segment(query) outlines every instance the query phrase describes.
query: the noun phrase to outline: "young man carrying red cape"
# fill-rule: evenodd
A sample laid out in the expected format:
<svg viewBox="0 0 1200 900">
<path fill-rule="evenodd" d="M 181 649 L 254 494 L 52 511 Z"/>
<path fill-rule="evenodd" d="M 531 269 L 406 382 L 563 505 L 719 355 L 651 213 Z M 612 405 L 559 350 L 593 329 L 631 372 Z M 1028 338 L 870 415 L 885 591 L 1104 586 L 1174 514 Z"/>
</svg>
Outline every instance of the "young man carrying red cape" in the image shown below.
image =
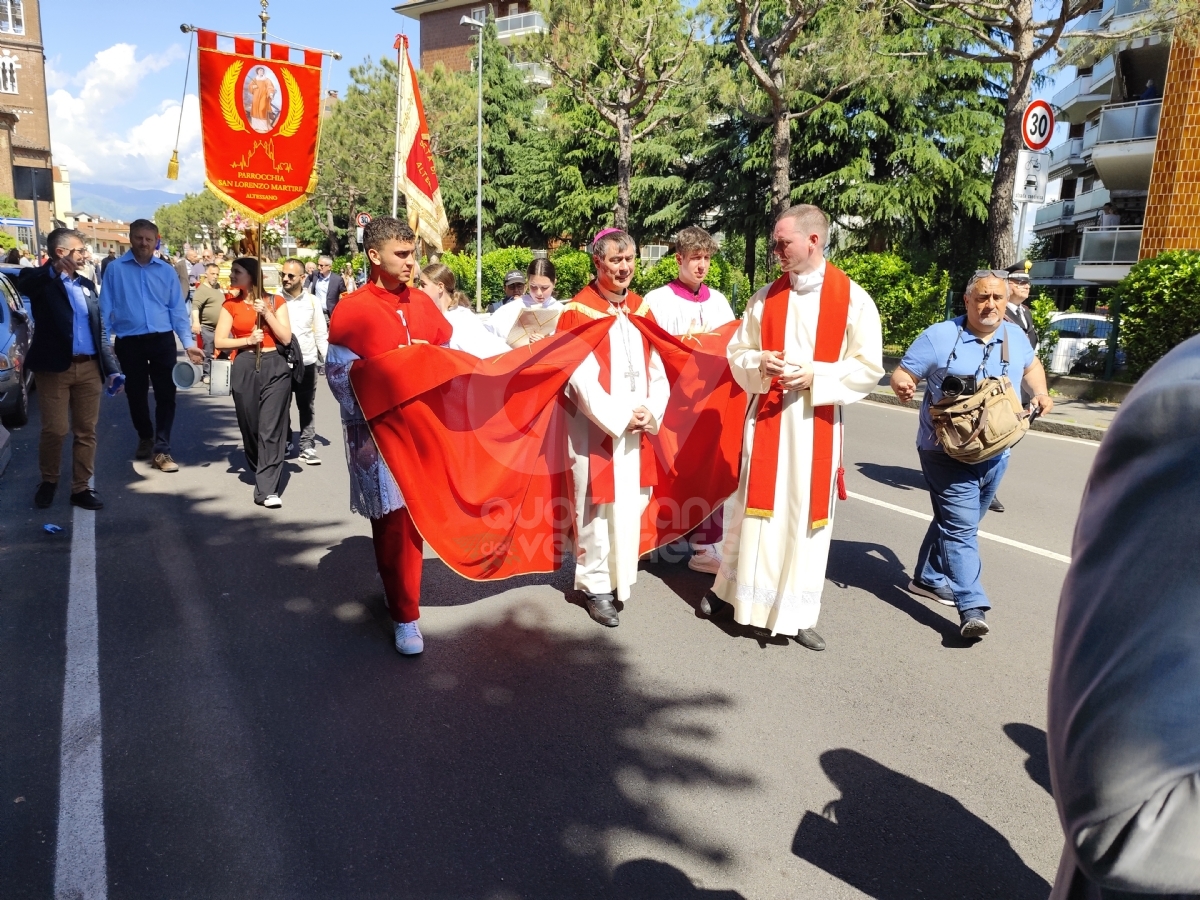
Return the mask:
<svg viewBox="0 0 1200 900">
<path fill-rule="evenodd" d="M 404 656 L 421 653 L 425 644 L 419 628 L 423 543 L 394 477 L 381 456 L 351 389 L 349 374 L 356 361 L 366 361 L 415 344 L 443 345 L 450 340 L 453 328 L 427 294 L 408 286 L 415 267 L 415 236 L 409 227 L 394 217 L 379 217 L 365 227 L 363 240 L 373 279 L 362 288 L 344 296 L 336 306 L 329 327 L 330 350 L 326 369 L 329 385 L 341 405 L 351 483 L 351 508 L 370 518 L 376 558 L 394 628 L 396 649 Z"/>
</svg>

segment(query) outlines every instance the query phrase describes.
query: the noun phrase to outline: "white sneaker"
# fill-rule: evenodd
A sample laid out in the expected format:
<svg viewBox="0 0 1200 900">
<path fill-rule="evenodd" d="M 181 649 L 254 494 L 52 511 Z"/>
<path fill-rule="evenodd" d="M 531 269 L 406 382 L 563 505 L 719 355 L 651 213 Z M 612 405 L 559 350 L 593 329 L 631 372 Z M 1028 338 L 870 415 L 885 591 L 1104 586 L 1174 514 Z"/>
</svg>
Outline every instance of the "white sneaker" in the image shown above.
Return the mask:
<svg viewBox="0 0 1200 900">
<path fill-rule="evenodd" d="M 417 655 L 423 651 L 423 638 L 417 621 L 406 623 L 394 623 L 395 645 L 398 652 L 403 655 Z"/>
<path fill-rule="evenodd" d="M 282 507 L 282 503 L 281 498 L 277 495 L 273 494 L 267 496 L 263 502 L 263 506 L 270 509 L 277 509 Z"/>
<path fill-rule="evenodd" d="M 719 547 L 715 545 L 704 545 L 695 549 L 688 562 L 688 566 L 691 570 L 708 574 L 718 574 L 722 558 Z"/>
<path fill-rule="evenodd" d="M 299 459 L 308 465 L 320 465 L 321 461 L 314 448 L 308 448 L 301 451 L 299 455 Z"/>
</svg>

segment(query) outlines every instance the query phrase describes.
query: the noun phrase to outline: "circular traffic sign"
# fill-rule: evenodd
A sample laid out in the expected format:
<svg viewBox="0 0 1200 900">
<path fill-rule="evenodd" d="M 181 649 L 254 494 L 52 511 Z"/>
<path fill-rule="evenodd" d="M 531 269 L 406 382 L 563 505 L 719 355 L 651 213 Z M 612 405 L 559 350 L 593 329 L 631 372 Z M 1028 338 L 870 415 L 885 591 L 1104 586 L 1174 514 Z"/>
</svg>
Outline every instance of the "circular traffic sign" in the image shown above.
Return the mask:
<svg viewBox="0 0 1200 900">
<path fill-rule="evenodd" d="M 1039 99 L 1032 102 L 1024 112 L 1022 120 L 1022 137 L 1026 146 L 1033 151 L 1040 151 L 1046 148 L 1053 136 L 1055 121 L 1053 111 L 1048 102 Z"/>
<path fill-rule="evenodd" d="M 371 222 L 372 218 L 370 214 L 365 212 L 359 212 L 356 217 L 356 223 L 359 228 L 364 228 Z"/>
</svg>

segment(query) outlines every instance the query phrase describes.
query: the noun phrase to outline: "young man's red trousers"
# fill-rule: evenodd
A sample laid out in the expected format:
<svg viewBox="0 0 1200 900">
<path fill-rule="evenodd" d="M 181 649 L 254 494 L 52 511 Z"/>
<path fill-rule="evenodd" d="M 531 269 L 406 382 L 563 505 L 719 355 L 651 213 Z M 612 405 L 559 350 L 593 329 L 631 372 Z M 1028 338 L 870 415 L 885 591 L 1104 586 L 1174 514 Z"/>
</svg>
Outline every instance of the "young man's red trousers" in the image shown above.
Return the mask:
<svg viewBox="0 0 1200 900">
<path fill-rule="evenodd" d="M 371 519 L 374 547 L 378 570 L 382 579 L 388 606 L 393 622 L 415 622 L 420 616 L 419 606 L 423 559 L 423 541 L 416 529 L 406 508 L 402 508 L 377 519 Z"/>
</svg>

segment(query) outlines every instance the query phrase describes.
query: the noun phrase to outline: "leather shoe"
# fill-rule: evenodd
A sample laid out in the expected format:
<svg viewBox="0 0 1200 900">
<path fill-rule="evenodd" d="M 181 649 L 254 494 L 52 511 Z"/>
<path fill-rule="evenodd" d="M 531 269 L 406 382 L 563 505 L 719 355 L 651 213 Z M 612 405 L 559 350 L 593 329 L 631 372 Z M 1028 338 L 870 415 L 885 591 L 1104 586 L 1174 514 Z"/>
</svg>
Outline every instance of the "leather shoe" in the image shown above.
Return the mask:
<svg viewBox="0 0 1200 900">
<path fill-rule="evenodd" d="M 798 643 L 810 650 L 818 651 L 822 651 L 826 648 L 826 644 L 823 638 L 813 629 L 800 629 L 795 638 Z"/>
<path fill-rule="evenodd" d="M 94 490 L 88 489 L 70 495 L 70 503 L 75 506 L 90 510 L 97 510 L 102 509 L 104 505 Z"/>
<path fill-rule="evenodd" d="M 56 491 L 57 483 L 47 482 L 41 482 L 36 490 L 34 499 L 35 505 L 39 508 L 47 508 L 52 504 Z"/>
<path fill-rule="evenodd" d="M 732 614 L 733 608 L 730 604 L 715 595 L 712 591 L 707 591 L 699 603 L 698 610 L 702 616 L 710 618 L 725 617 Z"/>
<path fill-rule="evenodd" d="M 989 510 L 997 513 L 1001 513 L 1005 512 L 1005 508 L 998 496 L 994 496 L 989 505 Z"/>
<path fill-rule="evenodd" d="M 153 457 L 154 442 L 153 438 L 139 439 L 135 454 L 135 460 L 140 460 L 142 461 L 149 460 Z"/>
<path fill-rule="evenodd" d="M 597 595 L 585 593 L 585 604 L 588 612 L 595 621 L 607 627 L 617 627 L 619 623 L 619 616 L 613 602 L 613 595 L 609 593 Z"/>
</svg>

